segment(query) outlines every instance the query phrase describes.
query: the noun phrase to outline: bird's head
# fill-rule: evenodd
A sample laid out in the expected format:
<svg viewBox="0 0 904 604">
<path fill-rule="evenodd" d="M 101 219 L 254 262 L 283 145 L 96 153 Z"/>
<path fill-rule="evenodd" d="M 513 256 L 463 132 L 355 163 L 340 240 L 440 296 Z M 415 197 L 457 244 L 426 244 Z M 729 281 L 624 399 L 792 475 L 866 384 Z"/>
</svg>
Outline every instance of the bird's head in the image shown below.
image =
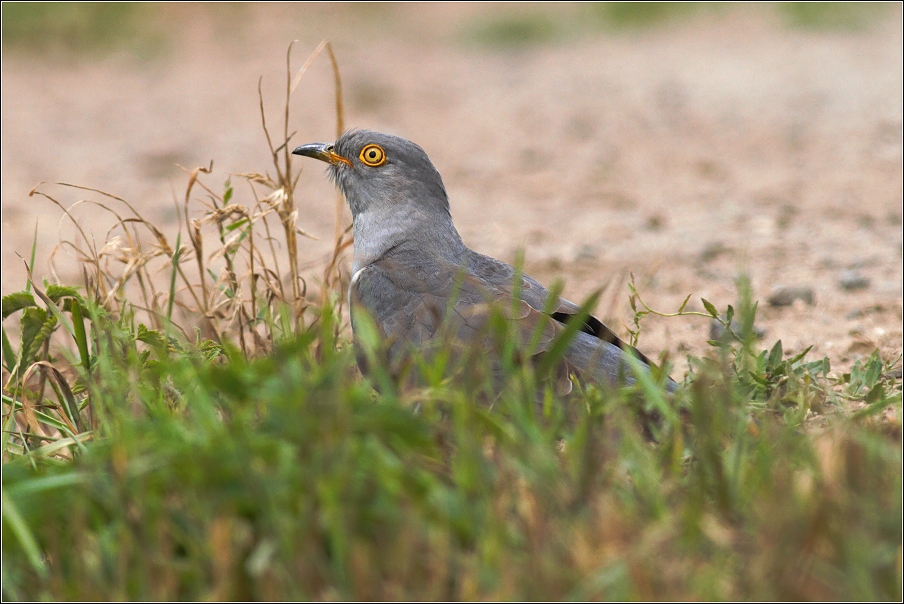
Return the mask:
<svg viewBox="0 0 904 604">
<path fill-rule="evenodd" d="M 448 199 L 441 177 L 423 149 L 418 145 L 400 137 L 367 130 L 350 130 L 341 135 L 334 143 L 313 143 L 299 146 L 292 153 L 310 157 L 329 163 L 329 175 L 346 197 L 354 217 L 363 212 L 374 209 L 385 211 L 440 211 L 448 215 L 449 210 Z"/>
</svg>

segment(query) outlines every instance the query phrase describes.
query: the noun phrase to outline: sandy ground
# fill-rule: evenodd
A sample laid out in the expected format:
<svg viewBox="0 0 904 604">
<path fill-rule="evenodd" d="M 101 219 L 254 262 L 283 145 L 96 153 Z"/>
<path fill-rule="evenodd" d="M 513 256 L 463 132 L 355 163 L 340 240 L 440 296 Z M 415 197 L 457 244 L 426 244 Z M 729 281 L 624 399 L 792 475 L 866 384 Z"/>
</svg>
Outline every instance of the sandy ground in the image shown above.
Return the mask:
<svg viewBox="0 0 904 604">
<path fill-rule="evenodd" d="M 100 188 L 129 199 L 147 217 L 176 234 L 174 199 L 182 196 L 187 178 L 175 164 L 193 167 L 214 161 L 213 184 L 234 173 L 266 170 L 270 164 L 258 114 L 257 81 L 262 76 L 266 105 L 275 123 L 282 108 L 286 45 L 296 38 L 296 68 L 324 37 L 332 41 L 342 70 L 349 126 L 385 130 L 423 145 L 444 178 L 456 224 L 470 247 L 511 262 L 524 247 L 527 271 L 543 282 L 564 278 L 566 296 L 578 301 L 598 287 L 609 285 L 599 314 L 621 335 L 632 317 L 625 280 L 631 271 L 647 304 L 673 312 L 689 293 L 695 310 L 702 296 L 721 308 L 736 301 L 735 279 L 742 270 L 750 275 L 768 345 L 780 338 L 789 353 L 813 345 L 812 358 L 828 355 L 835 369 L 845 368 L 877 348 L 894 359 L 902 350 L 902 26 L 900 15 L 857 32 L 792 30 L 761 12 L 738 10 L 641 31 L 562 34 L 551 41 L 512 49 L 491 49 L 472 41 L 466 33 L 502 11 L 542 11 L 569 24 L 581 21 L 580 7 L 534 7 L 395 5 L 378 7 L 346 5 L 245 8 L 216 20 L 194 7 L 170 7 L 165 15 L 181 32 L 167 54 L 149 60 L 119 55 L 72 59 L 4 55 L 2 69 L 2 293 L 22 289 L 25 274 L 16 252 L 27 257 L 37 220 L 39 260 L 46 257 L 60 236 L 60 210 L 27 192 L 39 182 L 69 182 Z M 323 56 L 310 67 L 292 100 L 294 143 L 334 140 L 335 130 L 330 66 Z M 301 241 L 300 257 L 314 263 L 329 252 L 333 230 L 333 193 L 320 165 L 298 157 L 300 226 L 322 239 Z M 640 347 L 652 356 L 668 349 L 682 373 L 682 357 L 705 352 L 710 324 L 698 318 L 649 319 L 645 321 Z M 780 284 L 812 288 L 816 303 L 771 308 L 765 301 Z M 81 223 L 102 239 L 109 222 L 96 212 L 81 212 Z M 81 198 L 75 191 L 44 186 L 69 204 Z M 61 279 L 76 280 L 72 266 L 61 260 L 57 266 Z M 865 278 L 862 289 L 844 289 L 842 279 Z M 45 262 L 38 262 L 37 274 L 51 274 Z"/>
</svg>

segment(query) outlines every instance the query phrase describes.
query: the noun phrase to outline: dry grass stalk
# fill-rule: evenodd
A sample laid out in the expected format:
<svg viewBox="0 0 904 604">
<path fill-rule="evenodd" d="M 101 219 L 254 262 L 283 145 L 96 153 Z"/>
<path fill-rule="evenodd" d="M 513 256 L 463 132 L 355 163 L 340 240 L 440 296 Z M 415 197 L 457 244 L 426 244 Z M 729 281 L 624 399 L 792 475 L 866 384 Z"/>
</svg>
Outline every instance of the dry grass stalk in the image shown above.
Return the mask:
<svg viewBox="0 0 904 604">
<path fill-rule="evenodd" d="M 274 175 L 258 172 L 235 174 L 247 187 L 236 190 L 228 178 L 222 191 L 215 190 L 207 182 L 214 164 L 184 170 L 188 178 L 182 202 L 175 207 L 188 241 L 178 234 L 174 243 L 125 198 L 97 188 L 59 182 L 55 185 L 92 194 L 67 204 L 41 182 L 28 194 L 45 198 L 62 210 L 60 228 L 70 222 L 75 233 L 61 236 L 50 258 L 51 272 L 57 282 L 57 254 L 63 250 L 78 264 L 84 287 L 84 299 L 102 308 L 108 316 L 134 328 L 141 324 L 169 335 L 179 333 L 188 341 L 200 336 L 220 343 L 231 341 L 249 356 L 269 353 L 277 341 L 294 335 L 318 319 L 313 301 L 326 302 L 332 290 L 341 288 L 340 260 L 352 242 L 342 221 L 342 199 L 337 199 L 335 242 L 317 295 L 310 299 L 306 278 L 301 274 L 297 237 L 314 237 L 298 226 L 299 210 L 294 202 L 297 176 L 292 172 L 289 124 L 291 95 L 312 62 L 326 48 L 333 69 L 336 91 L 337 130 L 343 130 L 343 105 L 338 65 L 328 41 L 321 42 L 294 77 L 291 68 L 292 43 L 286 51 L 286 88 L 281 141 L 273 141 L 267 123 L 260 83 L 259 95 L 262 124 L 272 158 Z M 48 336 L 32 363 L 11 373 L 4 368 L 4 394 L 18 403 L 9 407 L 3 425 L 17 428 L 22 451 L 45 441 L 87 434 L 69 385 L 63 388 L 70 370 L 50 353 L 61 347 L 74 352 L 73 339 L 55 324 L 51 326 L 54 349 Z M 110 215 L 112 225 L 99 242 L 80 223 L 79 214 L 86 206 Z M 56 403 L 45 396 L 48 384 L 56 396 Z M 90 405 L 83 405 L 82 414 L 90 414 Z"/>
</svg>

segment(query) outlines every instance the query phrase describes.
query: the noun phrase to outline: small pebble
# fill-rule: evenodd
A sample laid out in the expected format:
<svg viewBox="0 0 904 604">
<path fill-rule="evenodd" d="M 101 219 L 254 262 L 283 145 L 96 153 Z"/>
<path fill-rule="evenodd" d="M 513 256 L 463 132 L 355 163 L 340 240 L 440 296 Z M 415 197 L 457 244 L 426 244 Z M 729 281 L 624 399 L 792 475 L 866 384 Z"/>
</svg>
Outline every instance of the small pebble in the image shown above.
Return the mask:
<svg viewBox="0 0 904 604">
<path fill-rule="evenodd" d="M 698 257 L 698 263 L 706 263 L 717 258 L 725 253 L 729 252 L 729 250 L 722 241 L 709 242 L 700 253 Z"/>
<path fill-rule="evenodd" d="M 893 369 L 885 374 L 886 379 L 895 379 L 899 380 L 902 379 L 902 367 L 897 368 Z"/>
<path fill-rule="evenodd" d="M 868 288 L 870 284 L 870 280 L 855 270 L 847 270 L 849 271 L 844 271 L 839 279 L 839 286 L 846 291 L 854 291 Z"/>
<path fill-rule="evenodd" d="M 594 262 L 599 260 L 599 252 L 595 247 L 588 244 L 583 244 L 578 251 L 575 260 L 578 262 Z"/>
<path fill-rule="evenodd" d="M 647 230 L 654 231 L 658 231 L 662 229 L 665 225 L 665 218 L 659 214 L 655 214 L 647 218 L 644 225 Z"/>
<path fill-rule="evenodd" d="M 772 306 L 783 307 L 792 305 L 795 300 L 801 300 L 807 304 L 812 306 L 815 302 L 815 297 L 813 289 L 808 286 L 778 286 L 773 289 L 771 294 L 768 299 L 768 303 Z"/>
</svg>

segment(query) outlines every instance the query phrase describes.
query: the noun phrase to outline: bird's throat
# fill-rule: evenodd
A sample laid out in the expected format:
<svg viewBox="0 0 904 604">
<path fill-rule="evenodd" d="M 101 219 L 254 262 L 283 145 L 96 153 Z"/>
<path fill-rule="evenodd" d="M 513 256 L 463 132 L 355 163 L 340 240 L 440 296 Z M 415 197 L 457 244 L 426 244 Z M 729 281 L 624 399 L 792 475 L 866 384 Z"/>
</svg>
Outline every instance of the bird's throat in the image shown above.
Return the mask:
<svg viewBox="0 0 904 604">
<path fill-rule="evenodd" d="M 392 254 L 416 251 L 420 253 L 444 259 L 457 264 L 463 259 L 467 250 L 452 222 L 449 215 L 439 217 L 416 211 L 406 213 L 395 211 L 389 212 L 369 209 L 354 215 L 354 250 L 353 273 Z"/>
</svg>

